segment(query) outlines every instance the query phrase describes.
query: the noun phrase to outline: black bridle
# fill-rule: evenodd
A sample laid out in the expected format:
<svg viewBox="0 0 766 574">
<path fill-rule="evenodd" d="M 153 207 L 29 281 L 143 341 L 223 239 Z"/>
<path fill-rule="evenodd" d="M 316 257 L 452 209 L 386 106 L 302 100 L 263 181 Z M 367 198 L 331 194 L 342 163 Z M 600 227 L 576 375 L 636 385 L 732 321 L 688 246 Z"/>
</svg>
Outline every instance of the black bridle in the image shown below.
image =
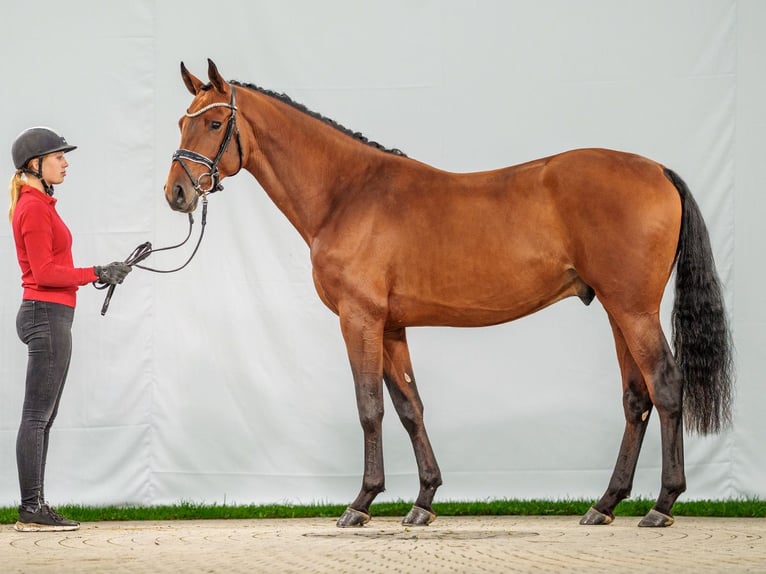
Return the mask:
<svg viewBox="0 0 766 574">
<path fill-rule="evenodd" d="M 239 132 L 236 126 L 236 113 L 235 92 L 232 87 L 230 103 L 218 102 L 210 104 L 193 113 L 187 112 L 185 117 L 194 118 L 215 107 L 228 107 L 231 111 L 227 124 L 226 132 L 216 155 L 213 160 L 197 152 L 191 150 L 180 148 L 173 154 L 172 161 L 177 161 L 185 171 L 198 195 L 204 198 L 206 194 L 215 192 L 224 189 L 220 183 L 220 175 L 218 169 L 218 165 L 234 134 L 237 142 L 239 158 L 239 168 L 232 176 L 241 170 L 243 158 Z M 201 174 L 196 180 L 184 160 L 205 165 L 209 171 Z M 209 187 L 203 188 L 202 183 L 207 177 L 210 181 Z"/>
<path fill-rule="evenodd" d="M 198 251 L 204 235 L 207 217 L 207 208 L 208 202 L 207 195 L 223 189 L 220 180 L 218 165 L 229 145 L 234 134 L 236 138 L 239 158 L 239 168 L 233 175 L 241 171 L 243 158 L 239 132 L 236 126 L 236 116 L 235 93 L 232 88 L 230 103 L 219 102 L 211 104 L 193 113 L 186 112 L 186 117 L 194 118 L 215 107 L 227 107 L 231 110 L 225 134 L 215 158 L 211 160 L 207 157 L 194 151 L 180 148 L 173 154 L 172 161 L 177 161 L 183 168 L 190 180 L 195 191 L 202 201 L 201 231 L 194 250 L 184 264 L 176 268 L 168 270 L 161 270 L 138 264 L 154 252 L 170 250 L 184 246 L 191 236 L 194 221 L 192 213 L 188 213 L 189 225 L 189 230 L 185 239 L 178 244 L 161 248 L 153 249 L 150 242 L 146 242 L 136 247 L 124 262 L 130 266 L 157 273 L 172 273 L 184 269 L 191 261 Z M 102 316 L 106 314 L 116 285 L 98 285 L 95 281 L 93 285 L 98 289 L 108 289 L 101 311 Z M 208 172 L 202 174 L 195 180 L 184 160 L 190 161 L 204 165 L 208 168 Z M 203 188 L 202 183 L 206 177 L 210 179 L 210 187 Z"/>
</svg>

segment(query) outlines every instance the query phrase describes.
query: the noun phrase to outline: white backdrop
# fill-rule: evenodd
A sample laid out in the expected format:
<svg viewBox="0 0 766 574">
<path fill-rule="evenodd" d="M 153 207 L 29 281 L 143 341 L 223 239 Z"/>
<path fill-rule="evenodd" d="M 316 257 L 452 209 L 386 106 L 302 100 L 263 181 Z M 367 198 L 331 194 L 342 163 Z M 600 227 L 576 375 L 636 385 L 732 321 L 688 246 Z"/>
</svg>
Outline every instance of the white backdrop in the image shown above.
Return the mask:
<svg viewBox="0 0 766 574">
<path fill-rule="evenodd" d="M 513 164 L 576 147 L 610 147 L 644 154 L 675 169 L 689 183 L 707 219 L 734 326 L 738 375 L 734 428 L 714 438 L 686 437 L 688 491 L 684 499 L 766 496 L 764 391 L 766 320 L 762 299 L 766 175 L 762 171 L 766 91 L 764 75 L 766 4 L 757 0 L 590 0 L 368 1 L 138 0 L 123 2 L 41 0 L 31 9 L 17 2 L 4 6 L 0 67 L 0 142 L 8 151 L 0 166 L 3 182 L 11 177 L 10 144 L 22 128 L 48 124 L 80 148 L 71 154 L 68 180 L 57 188 L 59 210 L 73 232 L 75 263 L 84 266 L 125 258 L 137 243 L 172 244 L 185 235 L 187 219 L 166 207 L 161 188 L 179 137 L 176 122 L 191 100 L 177 71 L 181 60 L 202 79 L 210 56 L 226 78 L 250 82 L 281 92 L 348 127 L 417 159 L 451 171 L 473 171 Z M 322 306 L 312 287 L 307 246 L 245 171 L 211 199 L 207 236 L 197 257 L 184 272 L 162 277 L 136 270 L 116 292 L 107 317 L 98 315 L 104 294 L 87 287 L 80 289 L 72 369 L 52 436 L 46 491 L 52 503 L 106 504 L 317 502 L 349 502 L 361 486 L 362 442 L 351 377 L 336 317 Z M 619 375 L 606 316 L 598 302 L 587 308 L 574 298 L 514 323 L 482 329 L 411 328 L 410 343 L 429 430 L 445 479 L 437 499 L 598 497 L 608 482 L 623 428 Z M 0 224 L 0 506 L 18 503 L 14 441 L 21 411 L 26 353 L 14 330 L 21 290 L 10 226 Z M 413 499 L 418 488 L 415 462 L 407 437 L 388 403 L 384 438 L 388 489 L 378 500 Z M 660 446 L 655 416 L 640 461 L 633 494 L 654 497 L 659 489 Z M 179 252 L 151 257 L 151 264 L 173 267 L 183 259 Z M 669 294 L 662 310 L 667 321 L 671 303 Z"/>
</svg>

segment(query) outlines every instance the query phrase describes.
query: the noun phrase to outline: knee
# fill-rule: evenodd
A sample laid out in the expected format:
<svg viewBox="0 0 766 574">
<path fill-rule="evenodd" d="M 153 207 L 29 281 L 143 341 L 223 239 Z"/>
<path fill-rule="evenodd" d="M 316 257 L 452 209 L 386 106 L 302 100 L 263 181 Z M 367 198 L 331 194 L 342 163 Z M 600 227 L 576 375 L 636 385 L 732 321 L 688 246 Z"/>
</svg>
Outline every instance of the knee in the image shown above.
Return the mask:
<svg viewBox="0 0 766 574">
<path fill-rule="evenodd" d="M 382 409 L 360 409 L 359 416 L 360 423 L 364 432 L 367 433 L 376 433 L 380 431 L 382 425 L 383 413 Z"/>
<path fill-rule="evenodd" d="M 50 428 L 55 418 L 56 413 L 54 409 L 46 409 L 40 410 L 27 408 L 22 411 L 21 423 L 20 426 L 25 429 L 46 430 Z"/>
</svg>

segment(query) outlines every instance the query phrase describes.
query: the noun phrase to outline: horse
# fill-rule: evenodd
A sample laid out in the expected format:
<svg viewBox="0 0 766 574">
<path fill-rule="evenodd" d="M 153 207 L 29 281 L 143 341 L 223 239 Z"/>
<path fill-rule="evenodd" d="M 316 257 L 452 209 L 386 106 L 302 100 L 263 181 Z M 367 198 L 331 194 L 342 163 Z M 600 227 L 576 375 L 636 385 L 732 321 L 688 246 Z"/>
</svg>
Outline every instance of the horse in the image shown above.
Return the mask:
<svg viewBox="0 0 766 574">
<path fill-rule="evenodd" d="M 578 149 L 504 168 L 474 173 L 446 172 L 375 143 L 281 94 L 250 84 L 224 80 L 214 62 L 208 59 L 208 82 L 203 83 L 181 63 L 181 78 L 194 99 L 179 121 L 181 143 L 172 160 L 163 191 L 171 209 L 190 214 L 207 195 L 221 188 L 221 179 L 248 170 L 309 246 L 314 286 L 322 302 L 337 315 L 350 362 L 364 442 L 364 466 L 361 491 L 337 520 L 337 527 L 361 527 L 370 520 L 370 505 L 385 485 L 382 443 L 383 382 L 414 449 L 419 477 L 419 494 L 402 522 L 406 526 L 426 526 L 436 518 L 432 503 L 443 478 L 426 431 L 406 336 L 407 326 L 479 327 L 503 323 L 531 314 L 571 295 L 588 305 L 597 297 L 608 315 L 620 369 L 625 426 L 613 473 L 604 494 L 580 519 L 581 525 L 611 524 L 616 506 L 631 493 L 637 462 L 651 411 L 658 412 L 662 455 L 661 487 L 655 502 L 638 526 L 663 527 L 673 524 L 672 506 L 685 488 L 683 432 L 717 433 L 730 424 L 733 380 L 732 341 L 720 283 L 703 215 L 685 182 L 672 170 L 643 156 L 607 149 Z M 660 323 L 660 304 L 674 268 L 676 275 L 671 348 Z"/>
</svg>

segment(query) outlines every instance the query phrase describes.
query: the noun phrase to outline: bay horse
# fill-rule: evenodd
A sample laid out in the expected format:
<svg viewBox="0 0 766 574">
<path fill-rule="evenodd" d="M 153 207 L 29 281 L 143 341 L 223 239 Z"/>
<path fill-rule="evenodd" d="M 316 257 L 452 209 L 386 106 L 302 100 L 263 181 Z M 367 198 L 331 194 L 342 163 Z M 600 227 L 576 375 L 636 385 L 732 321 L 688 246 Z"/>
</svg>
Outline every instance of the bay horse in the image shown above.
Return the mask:
<svg viewBox="0 0 766 574">
<path fill-rule="evenodd" d="M 370 520 L 370 505 L 385 485 L 382 445 L 383 381 L 413 445 L 421 489 L 403 525 L 428 525 L 436 518 L 431 503 L 443 479 L 428 438 L 406 338 L 408 326 L 480 327 L 507 322 L 535 312 L 566 297 L 575 296 L 587 305 L 596 297 L 607 311 L 621 373 L 625 428 L 617 460 L 605 493 L 580 520 L 581 525 L 610 524 L 617 504 L 630 495 L 639 453 L 652 409 L 658 411 L 662 451 L 661 489 L 653 507 L 638 526 L 661 527 L 673 524 L 672 507 L 685 488 L 683 421 L 690 432 L 715 433 L 730 423 L 733 373 L 729 326 L 708 233 L 697 203 L 680 176 L 662 165 L 638 155 L 604 149 L 580 149 L 492 171 L 459 174 L 442 171 L 381 146 L 279 94 L 248 84 L 224 80 L 210 59 L 206 84 L 181 65 L 181 77 L 194 98 L 179 124 L 182 139 L 170 167 L 163 193 L 172 210 L 193 213 L 200 197 L 221 188 L 220 180 L 244 169 L 251 173 L 309 246 L 314 285 L 321 301 L 338 316 L 350 363 L 364 442 L 364 467 L 361 491 L 337 521 L 339 527 L 362 526 Z M 672 321 L 674 355 L 660 324 L 660 303 L 674 267 L 676 278 Z"/>
</svg>

